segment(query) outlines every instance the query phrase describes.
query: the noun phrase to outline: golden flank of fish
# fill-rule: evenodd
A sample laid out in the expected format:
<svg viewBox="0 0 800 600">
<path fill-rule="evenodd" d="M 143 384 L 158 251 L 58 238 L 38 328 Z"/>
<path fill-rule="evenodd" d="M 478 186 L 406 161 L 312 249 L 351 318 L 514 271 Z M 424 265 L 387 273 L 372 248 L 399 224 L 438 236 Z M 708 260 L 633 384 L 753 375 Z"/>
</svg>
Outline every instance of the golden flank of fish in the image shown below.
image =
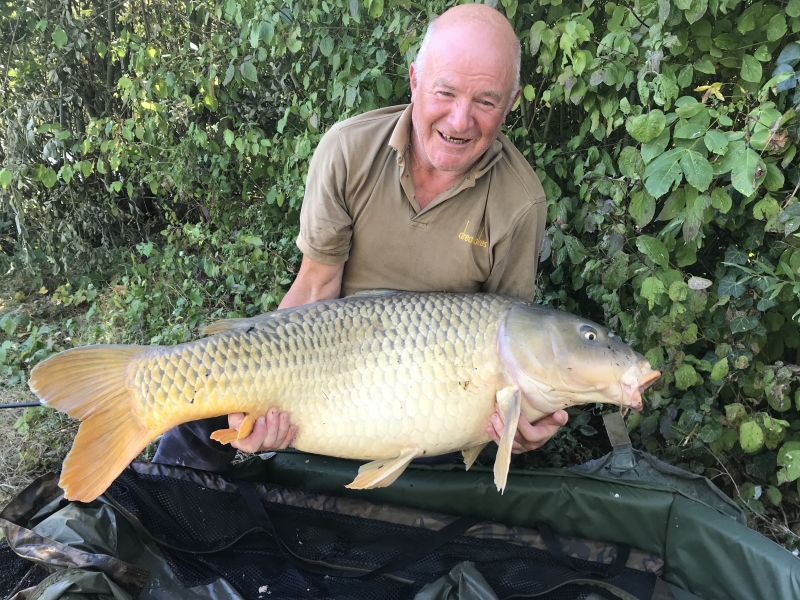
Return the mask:
<svg viewBox="0 0 800 600">
<path fill-rule="evenodd" d="M 468 468 L 490 439 L 485 431 L 497 403 L 504 414 L 506 425 L 495 462 L 495 481 L 499 491 L 505 487 L 514 433 L 520 414 L 530 422 L 569 405 L 602 402 L 641 409 L 641 393 L 659 377 L 646 360 L 602 327 L 575 316 L 496 295 L 397 292 L 360 295 L 275 312 L 252 318 L 221 321 L 205 329 L 211 337 L 171 347 L 108 345 L 67 349 L 34 367 L 29 385 L 43 402 L 82 421 L 71 452 L 65 460 L 60 483 L 69 499 L 89 501 L 100 495 L 154 437 L 183 422 L 237 412 L 248 414 L 239 431 L 219 430 L 212 437 L 226 443 L 248 435 L 256 418 L 273 405 L 289 412 L 298 432 L 293 445 L 302 451 L 367 461 L 349 487 L 363 489 L 390 485 L 414 458 L 462 450 Z"/>
</svg>

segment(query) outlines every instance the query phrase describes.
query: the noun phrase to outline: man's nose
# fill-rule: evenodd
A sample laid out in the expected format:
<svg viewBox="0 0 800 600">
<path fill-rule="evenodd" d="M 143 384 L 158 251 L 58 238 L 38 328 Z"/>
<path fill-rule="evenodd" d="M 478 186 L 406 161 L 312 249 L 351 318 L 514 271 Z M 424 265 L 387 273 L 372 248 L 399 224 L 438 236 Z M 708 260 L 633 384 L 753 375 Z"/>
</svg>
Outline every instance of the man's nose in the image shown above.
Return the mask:
<svg viewBox="0 0 800 600">
<path fill-rule="evenodd" d="M 451 112 L 449 121 L 455 132 L 466 131 L 470 126 L 472 118 L 471 114 L 472 110 L 472 103 L 466 100 L 460 100 L 455 103 Z"/>
</svg>

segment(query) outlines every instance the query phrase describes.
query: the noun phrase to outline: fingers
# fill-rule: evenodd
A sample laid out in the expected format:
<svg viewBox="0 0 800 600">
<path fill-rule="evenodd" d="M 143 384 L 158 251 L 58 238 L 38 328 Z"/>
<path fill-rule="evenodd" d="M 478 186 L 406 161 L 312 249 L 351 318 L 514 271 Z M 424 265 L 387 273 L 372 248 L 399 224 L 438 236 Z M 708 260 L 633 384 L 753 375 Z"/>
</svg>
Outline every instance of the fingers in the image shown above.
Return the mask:
<svg viewBox="0 0 800 600">
<path fill-rule="evenodd" d="M 512 448 L 512 453 L 517 454 L 540 448 L 555 435 L 560 427 L 568 421 L 568 414 L 562 409 L 533 423 L 528 423 L 523 417 L 519 421 Z M 491 416 L 491 422 L 486 431 L 495 442 L 499 443 L 504 427 L 503 414 L 498 410 Z"/>
<path fill-rule="evenodd" d="M 246 438 L 232 442 L 232 446 L 244 452 L 252 453 L 262 451 L 285 449 L 293 440 L 298 429 L 290 423 L 290 413 L 281 411 L 275 407 L 271 407 L 267 412 L 266 416 L 262 416 L 257 419 L 251 433 Z M 229 414 L 229 426 L 238 430 L 245 416 L 241 413 Z"/>
</svg>

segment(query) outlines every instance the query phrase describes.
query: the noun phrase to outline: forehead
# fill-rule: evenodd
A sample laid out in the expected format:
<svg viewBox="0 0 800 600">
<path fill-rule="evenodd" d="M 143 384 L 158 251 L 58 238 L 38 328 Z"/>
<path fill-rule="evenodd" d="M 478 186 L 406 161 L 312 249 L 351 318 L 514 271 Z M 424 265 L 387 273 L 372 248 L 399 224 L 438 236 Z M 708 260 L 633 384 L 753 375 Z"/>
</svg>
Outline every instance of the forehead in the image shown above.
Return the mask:
<svg viewBox="0 0 800 600">
<path fill-rule="evenodd" d="M 431 83 L 444 79 L 452 80 L 459 77 L 466 77 L 478 79 L 495 82 L 494 88 L 510 87 L 516 64 L 516 49 L 513 43 L 499 35 L 495 31 L 471 22 L 454 26 L 450 26 L 442 30 L 436 30 L 429 44 L 425 61 L 425 71 L 423 75 Z"/>
</svg>

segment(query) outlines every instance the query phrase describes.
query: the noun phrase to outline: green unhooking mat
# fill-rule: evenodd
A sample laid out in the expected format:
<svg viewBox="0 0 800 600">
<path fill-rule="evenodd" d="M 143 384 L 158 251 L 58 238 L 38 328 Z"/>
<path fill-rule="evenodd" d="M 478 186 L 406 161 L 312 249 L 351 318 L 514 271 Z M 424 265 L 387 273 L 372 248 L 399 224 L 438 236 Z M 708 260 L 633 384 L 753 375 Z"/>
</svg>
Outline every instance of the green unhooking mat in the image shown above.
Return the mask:
<svg viewBox="0 0 800 600">
<path fill-rule="evenodd" d="M 487 469 L 464 472 L 463 466 L 412 467 L 390 488 L 354 492 L 343 488 L 359 465 L 353 462 L 296 453 L 278 453 L 267 460 L 252 459 L 219 476 L 173 467 L 133 464 L 100 499 L 88 504 L 65 502 L 53 475 L 41 478 L 16 498 L 0 515 L 7 542 L 0 545 L 0 598 L 94 599 L 161 598 L 416 598 L 420 600 L 527 597 L 555 600 L 611 598 L 642 599 L 800 598 L 800 574 L 796 557 L 742 525 L 739 510 L 707 482 L 637 453 L 622 460 L 617 455 L 583 467 L 581 473 L 559 470 L 513 472 L 505 495 L 497 494 Z"/>
</svg>

